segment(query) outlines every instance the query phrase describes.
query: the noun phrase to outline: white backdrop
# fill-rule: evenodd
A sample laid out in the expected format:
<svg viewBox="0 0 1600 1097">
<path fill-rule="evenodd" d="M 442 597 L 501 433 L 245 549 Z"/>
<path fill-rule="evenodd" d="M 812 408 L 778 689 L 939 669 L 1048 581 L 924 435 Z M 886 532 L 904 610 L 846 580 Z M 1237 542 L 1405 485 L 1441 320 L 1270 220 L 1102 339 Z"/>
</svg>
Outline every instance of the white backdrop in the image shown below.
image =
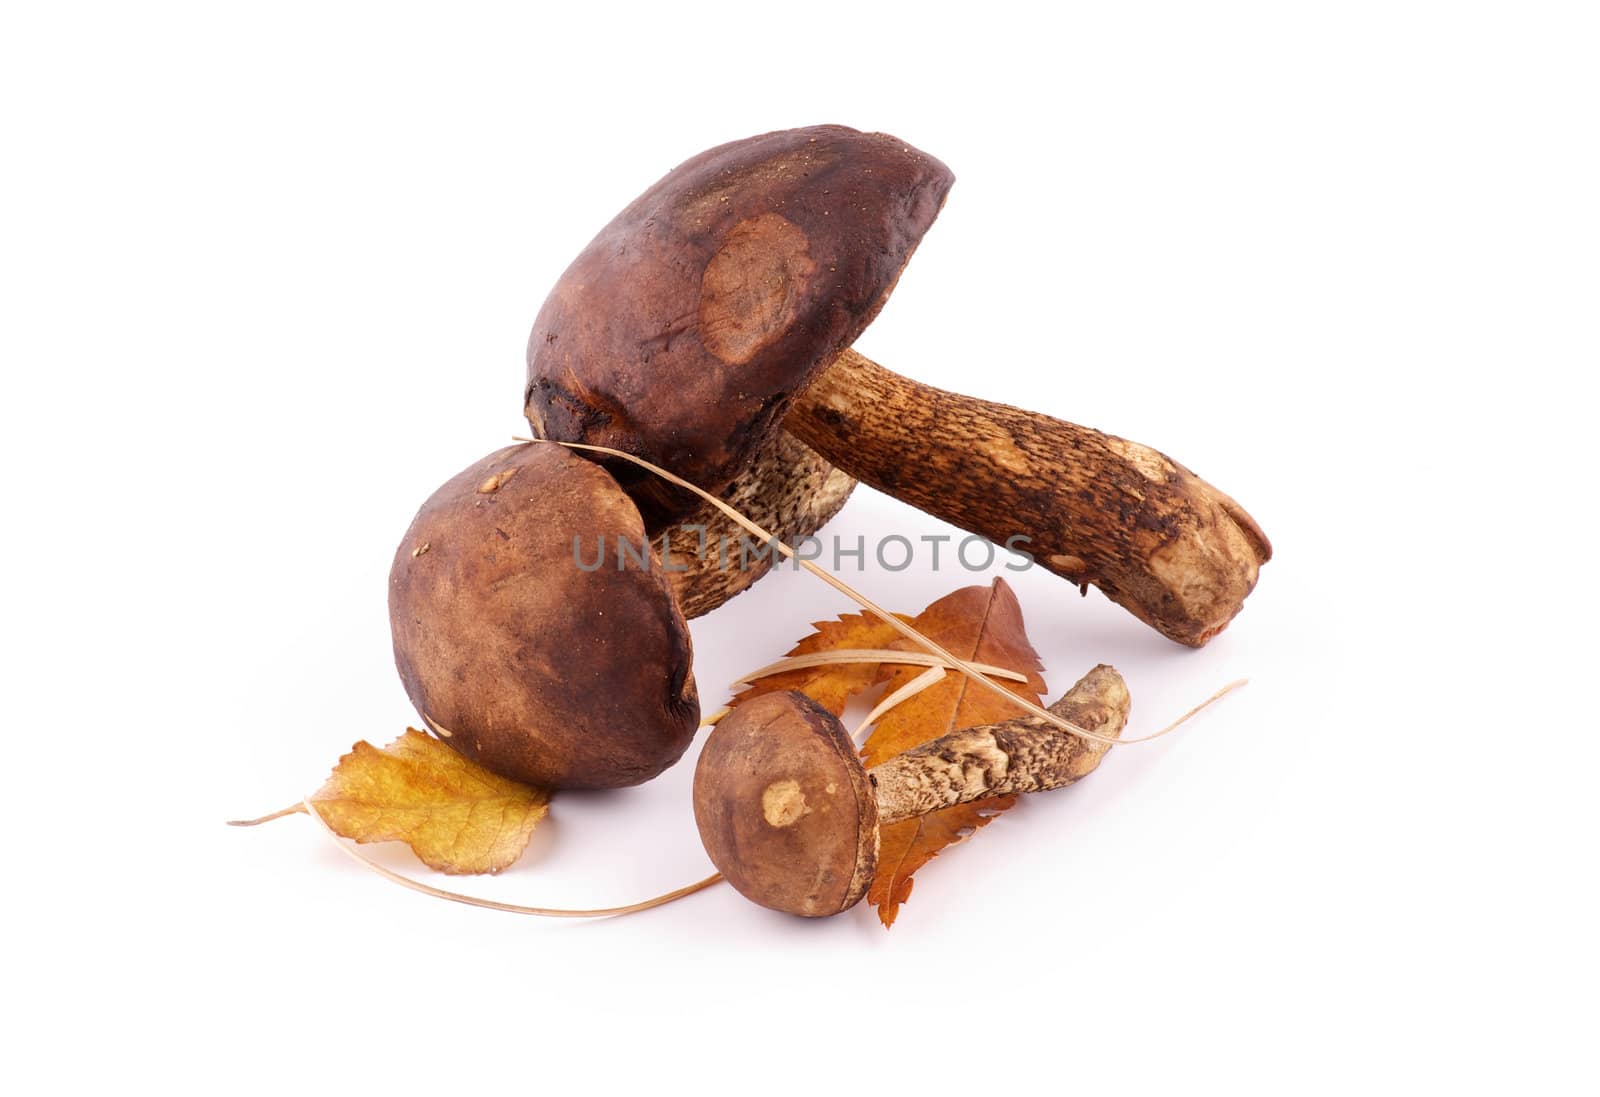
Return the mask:
<svg viewBox="0 0 1600 1097">
<path fill-rule="evenodd" d="M 0 16 L 5 491 L 8 909 L 9 1074 L 33 1093 L 87 1083 L 175 1092 L 402 1092 L 497 1085 L 526 1091 L 1069 1088 L 1077 1092 L 1452 1087 L 1576 1090 L 1593 1078 L 1594 888 L 1593 427 L 1600 241 L 1595 15 L 1586 4 L 1334 4 L 786 6 L 51 5 Z M 946 160 L 959 182 L 863 351 L 920 380 L 1039 409 L 1159 446 L 1241 500 L 1271 534 L 1277 554 L 1235 625 L 1202 652 L 1184 650 L 1040 570 L 1014 579 L 1054 696 L 1100 660 L 1121 668 L 1134 694 L 1134 730 L 1151 731 L 1234 676 L 1253 683 L 1167 741 L 1119 750 L 1078 788 L 1029 801 L 925 869 L 891 933 L 865 908 L 816 924 L 756 910 L 725 887 L 622 921 L 565 924 L 425 900 L 358 870 L 299 818 L 238 832 L 221 820 L 274 809 L 315 786 L 355 739 L 385 742 L 414 720 L 390 661 L 384 590 L 389 557 L 417 504 L 444 479 L 519 431 L 523 340 L 546 290 L 583 243 L 642 187 L 696 150 L 754 132 L 826 121 L 892 132 Z M 686 761 L 640 790 L 560 797 L 523 863 L 471 891 L 554 906 L 629 902 L 705 875 L 687 798 L 694 748 Z M 786 573 L 694 625 L 697 676 L 708 711 L 731 679 L 850 605 L 808 576 Z M 939 524 L 863 488 L 829 533 L 941 533 Z M 979 575 L 869 570 L 850 579 L 906 612 Z M 422 872 L 402 847 L 384 863 Z"/>
</svg>

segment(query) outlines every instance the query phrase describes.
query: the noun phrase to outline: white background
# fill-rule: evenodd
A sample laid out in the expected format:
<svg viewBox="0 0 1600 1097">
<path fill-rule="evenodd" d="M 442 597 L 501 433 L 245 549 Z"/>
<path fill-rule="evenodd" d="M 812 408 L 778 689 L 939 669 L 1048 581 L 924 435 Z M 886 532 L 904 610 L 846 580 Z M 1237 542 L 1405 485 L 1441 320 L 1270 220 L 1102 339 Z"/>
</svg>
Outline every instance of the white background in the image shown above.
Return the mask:
<svg viewBox="0 0 1600 1097">
<path fill-rule="evenodd" d="M 1413 1089 L 1577 1091 L 1594 1085 L 1595 817 L 1593 368 L 1600 363 L 1596 23 L 1586 4 L 916 5 L 691 6 L 16 5 L 0 20 L 5 526 L 7 1072 L 30 1093 L 87 1084 L 155 1092 L 873 1092 Z M 1034 799 L 925 869 L 891 933 L 866 908 L 813 924 L 756 910 L 725 888 L 622 921 L 567 924 L 425 900 L 359 870 L 300 818 L 239 832 L 221 820 L 274 809 L 315 786 L 355 739 L 388 741 L 413 718 L 390 663 L 384 589 L 391 551 L 417 505 L 439 483 L 519 430 L 523 340 L 544 293 L 588 237 L 656 176 L 704 146 L 821 120 L 892 132 L 946 160 L 959 177 L 947 207 L 862 349 L 917 379 L 1050 412 L 1160 446 L 1245 503 L 1278 552 L 1235 625 L 1202 652 L 1184 650 L 1040 570 L 1014 582 L 1054 695 L 1099 660 L 1126 673 L 1137 731 L 1152 731 L 1230 678 L 1253 683 L 1171 739 L 1119 751 L 1075 790 Z M 688 806 L 688 760 L 646 788 L 560 799 L 523 864 L 468 889 L 521 902 L 584 906 L 640 899 L 705 874 Z M 783 574 L 693 627 L 702 698 L 849 605 L 807 575 Z M 903 611 L 982 575 L 871 570 L 849 578 Z M 829 533 L 935 533 L 939 524 L 862 489 Z M 384 862 L 422 872 L 402 847 Z"/>
</svg>

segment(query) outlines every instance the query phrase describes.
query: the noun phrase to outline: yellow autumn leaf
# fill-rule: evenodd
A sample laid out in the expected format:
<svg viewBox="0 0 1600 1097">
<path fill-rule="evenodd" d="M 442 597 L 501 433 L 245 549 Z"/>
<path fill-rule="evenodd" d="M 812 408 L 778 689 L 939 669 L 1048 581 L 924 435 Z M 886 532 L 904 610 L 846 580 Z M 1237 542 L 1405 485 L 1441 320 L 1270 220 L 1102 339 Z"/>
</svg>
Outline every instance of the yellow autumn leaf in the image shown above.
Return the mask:
<svg viewBox="0 0 1600 1097">
<path fill-rule="evenodd" d="M 360 842 L 404 841 L 427 866 L 449 874 L 495 873 L 515 862 L 527 846 L 536 824 L 546 815 L 551 793 L 495 775 L 424 732 L 408 728 L 405 734 L 381 750 L 362 740 L 340 759 L 326 783 L 308 799 L 328 826 L 341 836 Z M 266 819 L 305 809 L 299 806 Z"/>
</svg>

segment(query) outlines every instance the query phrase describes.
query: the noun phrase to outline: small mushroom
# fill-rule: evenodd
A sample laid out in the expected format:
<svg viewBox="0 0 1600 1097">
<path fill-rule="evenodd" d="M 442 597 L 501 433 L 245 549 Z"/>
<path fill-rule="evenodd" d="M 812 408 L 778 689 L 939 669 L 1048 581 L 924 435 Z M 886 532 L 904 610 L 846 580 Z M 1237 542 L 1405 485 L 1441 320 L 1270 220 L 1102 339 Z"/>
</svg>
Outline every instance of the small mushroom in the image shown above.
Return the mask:
<svg viewBox="0 0 1600 1097">
<path fill-rule="evenodd" d="M 1271 552 L 1267 538 L 1242 507 L 1182 466 L 1149 447 L 1020 409 L 937 390 L 897 376 L 849 348 L 881 308 L 954 182 L 946 165 L 895 138 L 829 125 L 764 134 L 711 149 L 678 166 L 621 212 L 573 262 L 547 298 L 530 333 L 525 413 L 540 436 L 605 445 L 644 457 L 711 491 L 722 491 L 780 425 L 845 473 L 1000 545 L 1015 539 L 1039 564 L 1079 585 L 1092 584 L 1174 641 L 1201 646 L 1236 615 Z M 630 467 L 614 469 L 656 530 L 691 508 L 694 500 Z"/>
<path fill-rule="evenodd" d="M 1095 768 L 1109 746 L 1065 731 L 1033 715 L 957 731 L 865 770 L 852 742 L 836 718 L 800 692 L 770 693 L 740 705 L 719 723 L 703 748 L 694 778 L 694 813 L 702 842 L 714 866 L 745 898 L 770 909 L 810 917 L 830 916 L 851 907 L 867 893 L 876 872 L 879 827 L 955 805 L 1007 794 L 1048 790 L 1074 782 Z M 1084 728 L 1115 739 L 1125 724 L 1131 699 L 1117 671 L 1102 664 L 1091 671 L 1049 710 Z"/>
<path fill-rule="evenodd" d="M 645 540 L 639 511 L 603 467 L 553 445 L 519 445 L 494 452 L 444 484 L 420 509 L 395 554 L 390 576 L 389 606 L 396 664 L 409 698 L 430 728 L 456 750 L 507 777 L 548 788 L 607 788 L 638 784 L 656 775 L 680 758 L 699 725 L 690 636 L 664 571 Z"/>
</svg>

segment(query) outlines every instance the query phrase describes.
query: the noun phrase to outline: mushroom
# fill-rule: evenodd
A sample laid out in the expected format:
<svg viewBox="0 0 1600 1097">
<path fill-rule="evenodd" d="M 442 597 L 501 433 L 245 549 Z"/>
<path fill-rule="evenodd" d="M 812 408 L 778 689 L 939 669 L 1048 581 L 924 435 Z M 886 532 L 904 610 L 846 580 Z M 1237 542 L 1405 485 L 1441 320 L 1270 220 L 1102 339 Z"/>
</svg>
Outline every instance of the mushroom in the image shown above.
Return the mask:
<svg viewBox="0 0 1600 1097">
<path fill-rule="evenodd" d="M 642 783 L 678 761 L 699 726 L 699 703 L 693 676 L 691 638 L 660 561 L 649 548 L 639 511 L 604 468 L 556 445 L 532 444 L 499 449 L 448 481 L 423 504 L 397 550 L 390 574 L 389 606 L 396 664 L 407 694 L 427 725 L 455 750 L 504 776 L 547 788 L 609 788 Z"/>
<path fill-rule="evenodd" d="M 944 164 L 893 137 L 833 125 L 768 133 L 711 149 L 675 168 L 620 213 L 571 264 L 545 301 L 529 337 L 525 414 L 539 436 L 609 446 L 649 459 L 709 491 L 722 491 L 780 424 L 845 473 L 994 542 L 1019 544 L 1041 565 L 1083 587 L 1092 585 L 1173 640 L 1200 647 L 1236 615 L 1271 551 L 1265 535 L 1238 503 L 1151 448 L 1038 414 L 923 386 L 884 369 L 849 348 L 885 303 L 901 271 L 942 206 L 954 178 Z M 613 470 L 657 530 L 693 505 L 682 492 L 621 466 Z"/>
<path fill-rule="evenodd" d="M 831 916 L 852 906 L 868 892 L 876 871 L 879 827 L 988 797 L 1058 788 L 1077 780 L 1095 768 L 1110 745 L 1077 736 L 1029 714 L 1002 723 L 959 730 L 865 770 L 839 720 L 805 695 L 794 691 L 763 695 L 736 707 L 707 739 L 696 769 L 693 792 L 695 820 L 706 852 L 719 872 L 746 898 L 769 909 L 810 917 Z M 1096 666 L 1049 710 L 1089 731 L 1115 739 L 1126 724 L 1130 698 L 1120 675 L 1111 666 Z"/>
</svg>

